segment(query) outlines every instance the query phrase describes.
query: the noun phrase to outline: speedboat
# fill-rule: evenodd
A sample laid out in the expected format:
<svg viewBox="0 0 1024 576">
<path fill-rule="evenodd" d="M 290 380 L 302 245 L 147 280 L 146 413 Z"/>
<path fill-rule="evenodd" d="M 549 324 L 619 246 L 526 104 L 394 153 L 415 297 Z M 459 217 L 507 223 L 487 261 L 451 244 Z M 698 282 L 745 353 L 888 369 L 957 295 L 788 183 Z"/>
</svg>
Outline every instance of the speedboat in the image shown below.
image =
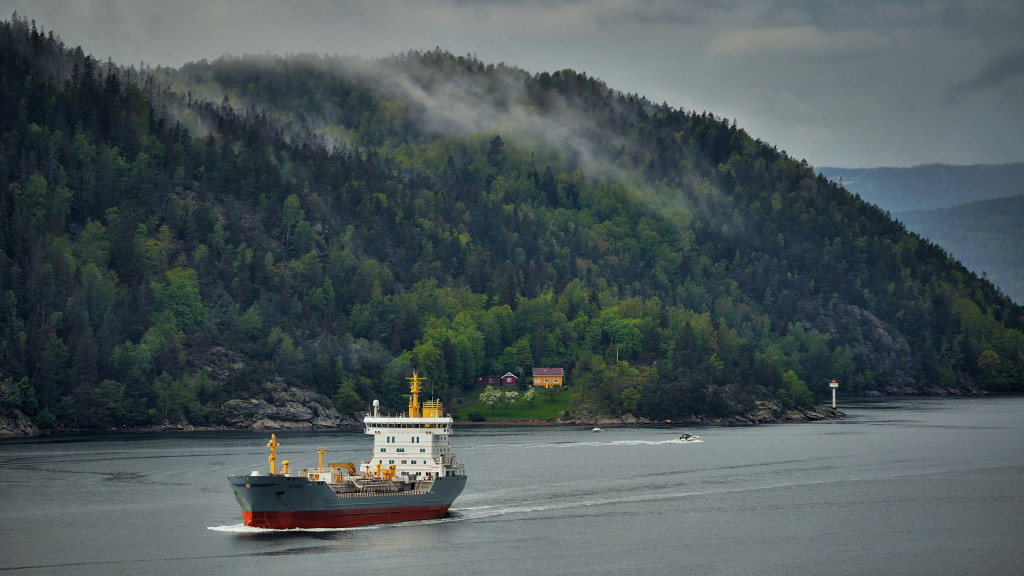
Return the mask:
<svg viewBox="0 0 1024 576">
<path fill-rule="evenodd" d="M 602 432 L 604 431 L 601 427 L 597 426 L 592 429 L 592 432 Z"/>
<path fill-rule="evenodd" d="M 690 442 L 699 440 L 699 436 L 695 435 L 692 435 L 688 433 L 684 433 L 678 438 L 677 442 Z"/>
</svg>

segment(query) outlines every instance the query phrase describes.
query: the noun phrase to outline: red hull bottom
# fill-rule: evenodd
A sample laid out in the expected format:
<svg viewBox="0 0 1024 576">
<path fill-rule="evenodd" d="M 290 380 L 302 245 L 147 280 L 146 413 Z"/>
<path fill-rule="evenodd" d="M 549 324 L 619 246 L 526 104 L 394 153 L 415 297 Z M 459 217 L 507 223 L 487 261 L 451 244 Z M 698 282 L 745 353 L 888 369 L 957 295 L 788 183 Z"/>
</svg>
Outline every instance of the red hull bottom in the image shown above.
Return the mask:
<svg viewBox="0 0 1024 576">
<path fill-rule="evenodd" d="M 258 512 L 243 511 L 243 519 L 246 526 L 275 529 L 318 528 L 344 528 L 438 518 L 447 512 L 449 506 L 425 506 L 423 507 L 410 507 L 348 510 Z"/>
</svg>

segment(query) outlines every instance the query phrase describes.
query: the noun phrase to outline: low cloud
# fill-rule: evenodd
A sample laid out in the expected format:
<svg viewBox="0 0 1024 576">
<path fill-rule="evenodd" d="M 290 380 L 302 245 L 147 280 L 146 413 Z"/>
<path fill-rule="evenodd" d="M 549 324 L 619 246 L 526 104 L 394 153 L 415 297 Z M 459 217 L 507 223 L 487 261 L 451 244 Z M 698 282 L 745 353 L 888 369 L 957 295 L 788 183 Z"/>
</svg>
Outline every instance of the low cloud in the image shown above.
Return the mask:
<svg viewBox="0 0 1024 576">
<path fill-rule="evenodd" d="M 1024 49 L 998 55 L 990 59 L 973 77 L 963 82 L 956 83 L 947 90 L 946 97 L 947 102 L 952 103 L 968 97 L 975 93 L 997 88 L 1018 81 L 1024 80 Z"/>
<path fill-rule="evenodd" d="M 812 26 L 794 26 L 765 29 L 737 29 L 721 31 L 714 37 L 709 45 L 707 53 L 712 56 L 742 56 L 788 54 L 810 55 L 817 57 L 824 56 L 853 55 L 871 52 L 891 44 L 891 39 L 881 32 L 868 30 L 834 31 L 825 31 Z"/>
<path fill-rule="evenodd" d="M 1024 88 L 1024 3 L 1020 0 L 822 0 L 401 0 L 295 0 L 285 3 L 269 0 L 0 0 L 1 18 L 16 11 L 103 61 L 109 56 L 120 65 L 178 65 L 228 54 L 316 54 L 383 58 L 410 50 L 441 48 L 457 54 L 473 54 L 490 63 L 504 62 L 535 73 L 570 68 L 600 78 L 611 87 L 673 104 L 735 118 L 753 134 L 820 165 L 908 165 L 931 162 L 980 163 L 1020 161 L 1024 143 L 1024 123 L 1020 103 Z M 448 129 L 510 131 L 506 126 L 533 125 L 513 108 L 499 108 L 494 119 L 488 110 L 462 111 L 448 93 L 414 92 L 435 113 L 436 125 Z M 806 138 L 823 130 L 833 135 L 834 147 Z M 568 134 L 578 130 L 572 121 L 558 126 Z M 986 106 L 952 105 L 969 101 L 985 99 Z"/>
</svg>

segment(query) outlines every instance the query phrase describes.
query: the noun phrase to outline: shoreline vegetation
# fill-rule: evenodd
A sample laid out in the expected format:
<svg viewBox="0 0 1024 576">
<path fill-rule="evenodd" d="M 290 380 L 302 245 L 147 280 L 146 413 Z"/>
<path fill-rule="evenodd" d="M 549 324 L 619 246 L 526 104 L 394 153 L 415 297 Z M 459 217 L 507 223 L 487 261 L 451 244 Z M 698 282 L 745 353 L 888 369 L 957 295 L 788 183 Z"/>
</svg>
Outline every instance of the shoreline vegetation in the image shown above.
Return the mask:
<svg viewBox="0 0 1024 576">
<path fill-rule="evenodd" d="M 569 410 L 569 392 L 565 391 L 537 400 L 535 404 L 516 403 L 508 408 L 491 408 L 478 399 L 457 402 L 451 412 L 457 427 L 523 427 L 528 426 L 626 428 L 632 427 L 675 428 L 755 426 L 846 419 L 848 414 L 826 403 L 817 403 L 810 406 L 787 405 L 776 398 L 765 397 L 755 401 L 753 410 L 721 415 L 705 415 L 695 414 L 667 419 L 649 418 L 628 413 L 618 417 L 590 412 L 586 409 Z M 341 414 L 321 395 L 276 383 L 267 387 L 279 395 L 286 392 L 292 401 L 280 405 L 272 394 L 265 399 L 239 399 L 230 401 L 221 406 L 220 422 L 213 424 L 196 424 L 185 421 L 170 422 L 149 426 L 129 426 L 100 428 L 78 427 L 40 428 L 29 416 L 18 410 L 0 411 L 0 440 L 21 437 L 132 433 L 237 431 L 241 432 L 280 431 L 361 430 L 364 412 Z M 930 394 L 917 394 L 907 390 L 892 394 L 875 393 L 844 397 L 847 402 L 852 398 L 873 398 L 906 396 L 963 397 L 991 396 L 984 391 L 952 389 L 936 389 Z M 465 394 L 467 398 L 477 398 L 478 389 Z M 490 408 L 491 414 L 480 414 Z"/>
<path fill-rule="evenodd" d="M 841 410 L 824 403 L 808 408 L 784 405 L 775 399 L 755 401 L 755 409 L 741 413 L 715 416 L 707 415 L 694 415 L 662 420 L 625 414 L 620 417 L 593 414 L 583 410 L 570 415 L 566 410 L 554 417 L 535 417 L 521 411 L 483 416 L 468 410 L 479 407 L 476 401 L 459 405 L 452 413 L 457 427 L 527 427 L 531 426 L 624 428 L 635 427 L 667 428 L 728 427 L 799 423 L 846 419 L 848 415 Z M 235 419 L 233 424 L 213 424 L 197 425 L 186 422 L 169 423 L 151 426 L 92 428 L 73 428 L 41 429 L 25 414 L 17 410 L 0 413 L 0 440 L 6 439 L 45 436 L 136 433 L 237 431 L 241 432 L 280 431 L 355 430 L 362 428 L 363 412 L 341 415 L 334 411 L 313 417 L 314 410 L 279 409 L 264 402 L 245 401 L 247 405 L 262 408 L 242 420 Z M 910 396 L 959 397 L 992 396 L 983 392 L 946 389 L 930 394 L 868 394 L 844 399 Z M 558 404 L 567 403 L 567 398 L 559 398 Z M 306 400 L 313 401 L 315 394 Z"/>
</svg>

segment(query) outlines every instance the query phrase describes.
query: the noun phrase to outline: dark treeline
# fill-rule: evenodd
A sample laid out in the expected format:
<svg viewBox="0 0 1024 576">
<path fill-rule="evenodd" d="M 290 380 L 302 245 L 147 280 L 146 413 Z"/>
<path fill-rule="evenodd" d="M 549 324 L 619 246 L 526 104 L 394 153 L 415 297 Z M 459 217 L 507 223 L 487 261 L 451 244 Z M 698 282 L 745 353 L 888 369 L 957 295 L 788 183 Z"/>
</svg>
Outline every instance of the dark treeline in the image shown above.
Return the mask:
<svg viewBox="0 0 1024 576">
<path fill-rule="evenodd" d="M 532 366 L 565 367 L 574 409 L 660 418 L 737 413 L 764 396 L 807 407 L 837 378 L 847 393 L 958 390 L 1012 393 L 1024 386 L 1024 310 L 934 246 L 793 158 L 719 117 L 660 106 L 572 70 L 535 74 L 434 50 L 375 61 L 316 56 L 224 58 L 174 69 L 137 70 L 99 62 L 16 16 L 0 25 L 0 370 L 2 410 L 21 410 L 44 428 L 138 426 L 172 423 L 217 424 L 224 400 L 260 396 L 263 382 L 276 377 L 330 396 L 342 412 L 362 410 L 373 397 L 400 408 L 404 378 L 414 366 L 429 377 L 434 392 L 450 402 L 462 396 L 478 375 L 528 374 Z"/>
</svg>

